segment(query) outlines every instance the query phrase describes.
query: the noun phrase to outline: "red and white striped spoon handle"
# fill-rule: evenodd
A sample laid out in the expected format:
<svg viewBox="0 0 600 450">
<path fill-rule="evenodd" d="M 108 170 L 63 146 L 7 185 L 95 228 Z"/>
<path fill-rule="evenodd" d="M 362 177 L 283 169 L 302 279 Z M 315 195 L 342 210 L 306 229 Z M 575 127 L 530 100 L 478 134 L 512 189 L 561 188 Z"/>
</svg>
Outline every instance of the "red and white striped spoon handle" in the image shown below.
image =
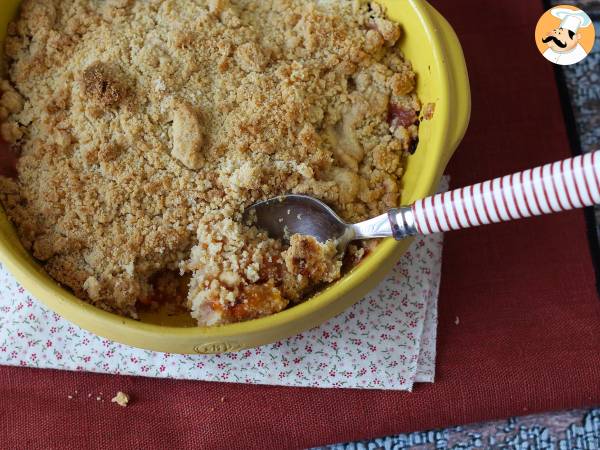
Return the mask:
<svg viewBox="0 0 600 450">
<path fill-rule="evenodd" d="M 422 235 L 470 227 L 573 209 L 600 203 L 600 150 L 592 153 L 539 167 L 430 197 L 418 201 L 412 206 L 412 210 L 417 231 Z"/>
</svg>

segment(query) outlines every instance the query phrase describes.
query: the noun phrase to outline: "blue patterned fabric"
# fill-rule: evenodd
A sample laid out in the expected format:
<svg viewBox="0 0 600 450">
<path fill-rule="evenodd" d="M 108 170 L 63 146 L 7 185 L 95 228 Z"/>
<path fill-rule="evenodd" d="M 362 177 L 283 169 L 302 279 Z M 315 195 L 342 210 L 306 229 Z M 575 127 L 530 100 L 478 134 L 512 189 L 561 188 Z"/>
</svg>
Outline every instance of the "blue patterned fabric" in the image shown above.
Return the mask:
<svg viewBox="0 0 600 450">
<path fill-rule="evenodd" d="M 585 153 L 600 149 L 600 3 L 596 2 L 594 10 L 589 8 L 586 10 L 592 17 L 596 33 L 596 43 L 590 54 L 580 63 L 563 67 L 562 70 L 567 89 L 575 123 L 576 131 L 581 147 L 581 151 Z M 600 205 L 595 207 L 596 229 L 598 237 L 600 238 Z M 584 10 L 586 5 L 579 4 Z"/>
<path fill-rule="evenodd" d="M 440 430 L 403 434 L 367 441 L 334 445 L 320 448 L 320 450 L 376 450 L 431 449 L 442 450 L 451 449 L 455 450 L 486 449 L 529 450 L 600 450 L 600 408 L 587 411 L 577 410 L 555 414 L 535 415 L 462 427 L 457 427 Z"/>
<path fill-rule="evenodd" d="M 582 151 L 585 153 L 600 149 L 600 20 L 593 20 L 596 31 L 596 43 L 590 54 L 580 63 L 562 68 L 568 90 Z"/>
</svg>

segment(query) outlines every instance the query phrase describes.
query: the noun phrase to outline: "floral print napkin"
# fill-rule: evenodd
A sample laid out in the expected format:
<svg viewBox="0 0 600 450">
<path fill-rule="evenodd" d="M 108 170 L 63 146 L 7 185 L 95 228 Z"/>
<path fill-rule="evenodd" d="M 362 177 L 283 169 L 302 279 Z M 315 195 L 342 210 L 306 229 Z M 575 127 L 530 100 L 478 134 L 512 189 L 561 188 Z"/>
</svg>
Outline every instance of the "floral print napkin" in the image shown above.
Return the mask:
<svg viewBox="0 0 600 450">
<path fill-rule="evenodd" d="M 277 343 L 234 353 L 215 355 L 182 355 L 147 351 L 116 343 L 84 331 L 49 310 L 24 290 L 0 264 L 0 364 L 32 367 L 170 378 L 293 386 L 361 388 L 411 390 L 415 382 L 430 382 L 434 381 L 438 290 L 440 279 L 443 235 L 435 235 L 416 239 L 385 280 L 360 302 L 321 326 Z"/>
</svg>

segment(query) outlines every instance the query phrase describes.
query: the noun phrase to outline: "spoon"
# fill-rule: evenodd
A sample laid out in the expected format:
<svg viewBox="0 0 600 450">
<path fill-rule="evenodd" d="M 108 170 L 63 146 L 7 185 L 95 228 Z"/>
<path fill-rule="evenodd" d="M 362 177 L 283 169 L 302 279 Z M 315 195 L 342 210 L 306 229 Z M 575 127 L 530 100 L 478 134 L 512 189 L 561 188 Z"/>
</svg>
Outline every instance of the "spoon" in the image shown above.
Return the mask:
<svg viewBox="0 0 600 450">
<path fill-rule="evenodd" d="M 375 238 L 393 237 L 398 240 L 415 235 L 423 235 L 484 225 L 600 204 L 600 150 L 590 153 L 459 189 L 421 199 L 409 206 L 392 209 L 386 213 L 366 221 L 354 224 L 347 224 L 326 204 L 310 196 L 293 194 L 281 196 L 254 204 L 245 211 L 244 216 L 254 221 L 255 226 L 266 231 L 270 237 L 287 241 L 292 234 L 312 235 L 320 242 L 336 240 L 339 252 L 343 252 L 351 241 Z"/>
</svg>

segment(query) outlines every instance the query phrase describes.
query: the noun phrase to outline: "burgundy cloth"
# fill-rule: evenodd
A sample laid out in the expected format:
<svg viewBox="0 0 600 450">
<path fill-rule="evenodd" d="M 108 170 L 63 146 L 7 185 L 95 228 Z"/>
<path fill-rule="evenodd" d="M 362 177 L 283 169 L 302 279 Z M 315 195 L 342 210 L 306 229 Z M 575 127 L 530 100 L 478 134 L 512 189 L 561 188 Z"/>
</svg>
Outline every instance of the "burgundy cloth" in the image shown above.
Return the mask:
<svg viewBox="0 0 600 450">
<path fill-rule="evenodd" d="M 291 449 L 551 410 L 600 404 L 600 308 L 582 211 L 447 234 L 440 305 L 437 383 L 418 386 L 414 393 L 269 387 L 123 377 L 18 368 L 0 368 L 0 439 L 3 448 L 198 448 Z M 540 56 L 534 44 L 534 26 L 542 11 L 542 2 L 515 0 L 489 1 L 439 0 L 434 3 L 456 28 L 465 50 L 472 84 L 473 112 L 469 132 L 449 167 L 456 187 L 570 156 L 552 65 Z M 107 399 L 119 389 L 134 397 L 127 409 L 86 397 L 102 392 Z M 76 389 L 79 398 L 67 400 Z"/>
</svg>

